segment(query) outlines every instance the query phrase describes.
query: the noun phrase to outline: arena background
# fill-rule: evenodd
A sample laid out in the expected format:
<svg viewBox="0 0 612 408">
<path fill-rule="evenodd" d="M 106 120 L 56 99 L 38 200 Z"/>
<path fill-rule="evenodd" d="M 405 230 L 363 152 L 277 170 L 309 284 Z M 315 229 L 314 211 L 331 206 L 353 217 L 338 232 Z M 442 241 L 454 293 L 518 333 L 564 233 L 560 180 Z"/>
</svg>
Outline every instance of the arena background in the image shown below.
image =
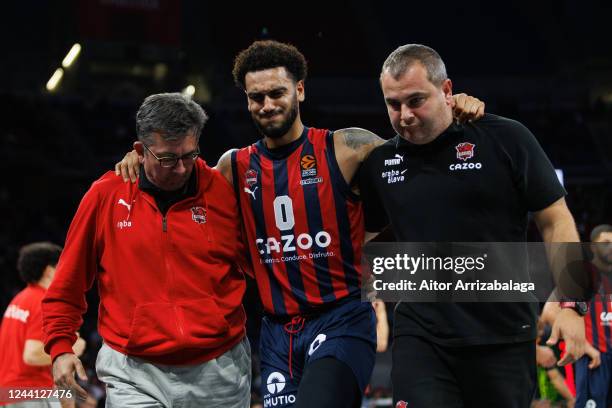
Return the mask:
<svg viewBox="0 0 612 408">
<path fill-rule="evenodd" d="M 134 136 L 134 114 L 145 95 L 189 89 L 211 116 L 200 141 L 202 156 L 212 165 L 226 149 L 246 145 L 258 138 L 247 111 L 245 95 L 232 84 L 231 71 L 234 56 L 254 40 L 268 38 L 294 43 L 305 55 L 309 64 L 305 103 L 301 106 L 304 124 L 333 129 L 355 125 L 369 129 L 386 138 L 393 137 L 377 80 L 381 64 L 390 51 L 402 44 L 416 42 L 434 47 L 444 59 L 456 92 L 466 92 L 486 101 L 486 111 L 520 120 L 532 130 L 557 168 L 563 171 L 569 206 L 584 240 L 594 225 L 612 222 L 612 52 L 609 19 L 612 14 L 612 3 L 604 1 L 531 1 L 409 2 L 363 0 L 335 2 L 259 2 L 248 4 L 214 1 L 126 0 L 19 1 L 2 4 L 3 23 L 0 27 L 3 56 L 0 66 L 1 158 L 0 210 L 2 214 L 0 241 L 0 310 L 4 310 L 12 297 L 22 288 L 14 265 L 20 245 L 46 239 L 62 245 L 72 215 L 89 185 L 131 149 Z M 91 373 L 100 341 L 95 329 L 97 300 L 95 290 L 89 293 L 90 308 L 82 332 L 90 344 L 84 358 Z M 74 63 L 63 70 L 63 77 L 54 89 L 47 89 L 47 83 L 75 42 L 83 48 Z M 260 308 L 252 289 L 245 300 L 249 314 L 249 337 L 256 346 Z M 388 386 L 388 356 L 382 355 L 373 380 L 382 396 Z M 91 392 L 103 397 L 93 378 Z"/>
</svg>

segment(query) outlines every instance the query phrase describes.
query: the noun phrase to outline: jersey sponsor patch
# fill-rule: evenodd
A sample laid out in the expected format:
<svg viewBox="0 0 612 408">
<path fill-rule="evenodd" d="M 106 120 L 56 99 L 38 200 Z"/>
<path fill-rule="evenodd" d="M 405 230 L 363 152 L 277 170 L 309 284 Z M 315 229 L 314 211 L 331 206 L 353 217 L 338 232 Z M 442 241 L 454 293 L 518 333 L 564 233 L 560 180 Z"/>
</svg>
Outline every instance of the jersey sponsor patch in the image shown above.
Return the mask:
<svg viewBox="0 0 612 408">
<path fill-rule="evenodd" d="M 266 383 L 266 387 L 269 394 L 264 395 L 263 407 L 269 407 L 282 406 L 290 404 L 295 404 L 296 398 L 294 394 L 278 395 L 285 389 L 286 383 L 285 376 L 279 372 L 272 372 L 267 378 Z"/>
<path fill-rule="evenodd" d="M 453 171 L 466 170 L 471 170 L 475 169 L 478 170 L 482 168 L 482 163 L 478 162 L 479 163 L 462 163 L 452 164 L 449 166 L 449 170 Z"/>
<path fill-rule="evenodd" d="M 385 179 L 387 182 L 387 184 L 394 184 L 399 182 L 403 182 L 405 179 L 405 175 L 404 175 L 407 170 L 408 169 L 401 170 L 397 169 L 399 170 L 393 170 L 383 171 L 381 175 L 382 179 Z"/>
<path fill-rule="evenodd" d="M 272 372 L 268 377 L 266 383 L 268 391 L 272 394 L 276 394 L 282 392 L 286 384 L 286 380 L 283 374 L 279 372 Z"/>
</svg>

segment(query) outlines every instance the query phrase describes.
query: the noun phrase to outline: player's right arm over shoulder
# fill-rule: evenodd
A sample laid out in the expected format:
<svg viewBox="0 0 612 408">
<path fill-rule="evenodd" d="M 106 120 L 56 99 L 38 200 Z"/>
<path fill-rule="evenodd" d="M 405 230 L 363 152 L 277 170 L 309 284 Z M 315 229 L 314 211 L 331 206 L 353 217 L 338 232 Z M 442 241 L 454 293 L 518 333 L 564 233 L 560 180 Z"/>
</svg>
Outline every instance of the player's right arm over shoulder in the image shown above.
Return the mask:
<svg viewBox="0 0 612 408">
<path fill-rule="evenodd" d="M 136 150 L 131 150 L 133 151 L 128 152 L 121 161 L 115 164 L 115 174 L 122 177 L 124 182 L 127 182 L 129 179 L 132 183 L 136 182 L 140 170 L 140 166 L 141 162 Z"/>
<path fill-rule="evenodd" d="M 219 159 L 215 167 L 214 168 L 221 172 L 228 181 L 233 185 L 232 165 L 231 160 L 232 153 L 236 152 L 239 149 L 230 149 L 223 154 Z"/>
</svg>

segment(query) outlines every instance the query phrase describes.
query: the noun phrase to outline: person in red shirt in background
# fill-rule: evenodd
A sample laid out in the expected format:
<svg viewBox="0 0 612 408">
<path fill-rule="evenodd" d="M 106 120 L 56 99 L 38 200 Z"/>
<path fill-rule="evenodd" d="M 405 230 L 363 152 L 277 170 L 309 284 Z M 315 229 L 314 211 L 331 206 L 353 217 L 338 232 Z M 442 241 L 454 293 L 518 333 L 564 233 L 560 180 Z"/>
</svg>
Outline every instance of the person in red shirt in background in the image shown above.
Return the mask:
<svg viewBox="0 0 612 408">
<path fill-rule="evenodd" d="M 0 386 L 4 389 L 31 387 L 37 387 L 49 389 L 53 387 L 53 381 L 51 373 L 51 357 L 44 351 L 41 309 L 41 301 L 54 277 L 56 266 L 62 250 L 60 246 L 47 242 L 39 242 L 26 245 L 20 248 L 17 266 L 21 279 L 28 285 L 14 297 L 4 313 L 0 330 Z M 75 354 L 79 356 L 83 353 L 86 343 L 82 338 L 78 337 L 72 348 Z M 44 407 L 51 406 L 49 401 L 44 400 L 26 402 L 28 407 Z M 20 406 L 20 403 L 7 405 L 12 407 Z M 0 406 L 6 405 L 7 401 L 0 401 Z"/>
</svg>

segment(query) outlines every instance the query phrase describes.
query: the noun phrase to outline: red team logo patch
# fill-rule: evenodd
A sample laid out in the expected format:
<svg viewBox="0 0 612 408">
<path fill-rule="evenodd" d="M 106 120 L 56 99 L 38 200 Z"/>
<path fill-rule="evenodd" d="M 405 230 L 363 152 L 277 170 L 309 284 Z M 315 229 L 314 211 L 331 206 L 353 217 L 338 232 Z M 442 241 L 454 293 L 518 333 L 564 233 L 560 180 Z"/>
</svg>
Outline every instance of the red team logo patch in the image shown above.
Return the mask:
<svg viewBox="0 0 612 408">
<path fill-rule="evenodd" d="M 192 214 L 192 220 L 198 224 L 202 224 L 206 222 L 206 210 L 202 207 L 193 207 L 191 208 Z"/>
<path fill-rule="evenodd" d="M 250 169 L 245 172 L 245 181 L 248 186 L 251 187 L 257 183 L 257 171 L 253 170 L 254 169 Z"/>
<path fill-rule="evenodd" d="M 473 158 L 475 145 L 468 142 L 464 142 L 459 144 L 455 147 L 457 152 L 457 159 L 461 160 L 466 161 L 469 159 Z"/>
</svg>

